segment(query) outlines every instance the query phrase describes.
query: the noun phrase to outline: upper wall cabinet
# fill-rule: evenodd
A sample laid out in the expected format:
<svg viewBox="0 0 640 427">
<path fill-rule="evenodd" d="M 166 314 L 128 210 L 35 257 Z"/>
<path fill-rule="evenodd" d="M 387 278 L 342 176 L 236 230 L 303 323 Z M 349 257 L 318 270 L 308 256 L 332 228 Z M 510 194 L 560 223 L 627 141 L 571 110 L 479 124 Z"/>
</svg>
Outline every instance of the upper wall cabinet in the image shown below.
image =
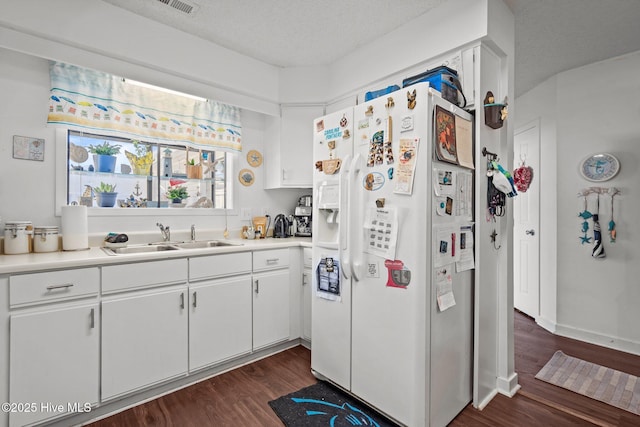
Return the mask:
<svg viewBox="0 0 640 427">
<path fill-rule="evenodd" d="M 324 107 L 319 105 L 281 106 L 281 117 L 268 117 L 266 128 L 268 139 L 264 149 L 265 153 L 265 188 L 269 189 L 280 188 L 311 188 L 313 171 L 312 149 L 313 133 L 313 119 L 324 115 Z"/>
</svg>

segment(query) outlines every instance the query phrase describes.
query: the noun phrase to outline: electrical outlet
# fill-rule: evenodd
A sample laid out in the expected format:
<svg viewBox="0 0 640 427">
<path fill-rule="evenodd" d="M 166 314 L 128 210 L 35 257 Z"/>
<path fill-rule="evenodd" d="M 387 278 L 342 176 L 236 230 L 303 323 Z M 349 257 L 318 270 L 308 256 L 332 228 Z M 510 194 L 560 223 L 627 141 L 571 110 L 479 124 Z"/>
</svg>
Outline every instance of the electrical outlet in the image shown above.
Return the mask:
<svg viewBox="0 0 640 427">
<path fill-rule="evenodd" d="M 245 221 L 250 221 L 252 218 L 252 212 L 251 208 L 241 208 L 240 211 L 240 220 Z"/>
</svg>

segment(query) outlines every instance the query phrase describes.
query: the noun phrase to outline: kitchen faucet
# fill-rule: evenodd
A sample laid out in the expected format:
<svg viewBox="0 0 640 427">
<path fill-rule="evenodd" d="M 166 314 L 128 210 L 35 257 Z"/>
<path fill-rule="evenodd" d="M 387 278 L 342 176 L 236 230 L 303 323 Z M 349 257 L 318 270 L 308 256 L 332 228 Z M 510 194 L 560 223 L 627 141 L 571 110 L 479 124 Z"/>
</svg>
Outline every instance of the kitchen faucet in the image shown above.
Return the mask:
<svg viewBox="0 0 640 427">
<path fill-rule="evenodd" d="M 168 226 L 165 227 L 164 225 L 160 223 L 156 223 L 156 224 L 160 229 L 163 239 L 163 241 L 167 242 L 170 241 L 170 227 Z"/>
<path fill-rule="evenodd" d="M 195 241 L 196 239 L 196 233 L 195 224 L 192 224 L 191 227 L 191 241 Z"/>
</svg>

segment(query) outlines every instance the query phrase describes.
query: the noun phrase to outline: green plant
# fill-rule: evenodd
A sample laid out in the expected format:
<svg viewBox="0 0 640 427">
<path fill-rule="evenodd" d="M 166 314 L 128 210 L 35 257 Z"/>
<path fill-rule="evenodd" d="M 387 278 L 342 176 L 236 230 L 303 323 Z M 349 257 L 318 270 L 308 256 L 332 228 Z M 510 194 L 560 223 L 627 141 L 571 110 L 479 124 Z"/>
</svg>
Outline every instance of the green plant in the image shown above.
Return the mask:
<svg viewBox="0 0 640 427">
<path fill-rule="evenodd" d="M 188 197 L 188 193 L 186 187 L 182 186 L 172 186 L 174 187 L 169 187 L 167 193 L 167 198 L 171 200 L 176 199 L 185 199 Z"/>
<path fill-rule="evenodd" d="M 95 145 L 90 145 L 86 148 L 93 154 L 102 155 L 109 155 L 113 156 L 119 153 L 122 145 L 113 145 L 106 141 L 104 141 L 103 144 Z"/>
<path fill-rule="evenodd" d="M 142 143 L 138 140 L 132 140 L 132 142 L 134 146 L 134 150 L 137 156 L 139 157 L 143 157 L 147 155 L 151 150 L 151 148 L 148 144 Z"/>
<path fill-rule="evenodd" d="M 187 164 L 193 166 L 195 166 L 195 159 L 193 158 L 189 160 Z"/>
<path fill-rule="evenodd" d="M 94 192 L 99 193 L 111 193 L 115 192 L 116 185 L 114 184 L 109 184 L 102 182 L 101 181 L 100 186 L 96 187 L 93 187 Z"/>
</svg>

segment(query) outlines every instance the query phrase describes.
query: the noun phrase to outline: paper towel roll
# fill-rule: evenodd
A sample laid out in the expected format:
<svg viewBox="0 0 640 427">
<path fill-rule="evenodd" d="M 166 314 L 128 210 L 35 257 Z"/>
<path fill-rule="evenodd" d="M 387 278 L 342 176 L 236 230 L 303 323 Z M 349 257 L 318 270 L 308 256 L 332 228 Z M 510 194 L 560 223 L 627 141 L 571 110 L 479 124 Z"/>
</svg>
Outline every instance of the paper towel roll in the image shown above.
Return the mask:
<svg viewBox="0 0 640 427">
<path fill-rule="evenodd" d="M 88 230 L 87 207 L 79 205 L 61 206 L 62 216 L 62 230 L 63 250 L 77 250 L 88 249 Z"/>
</svg>

